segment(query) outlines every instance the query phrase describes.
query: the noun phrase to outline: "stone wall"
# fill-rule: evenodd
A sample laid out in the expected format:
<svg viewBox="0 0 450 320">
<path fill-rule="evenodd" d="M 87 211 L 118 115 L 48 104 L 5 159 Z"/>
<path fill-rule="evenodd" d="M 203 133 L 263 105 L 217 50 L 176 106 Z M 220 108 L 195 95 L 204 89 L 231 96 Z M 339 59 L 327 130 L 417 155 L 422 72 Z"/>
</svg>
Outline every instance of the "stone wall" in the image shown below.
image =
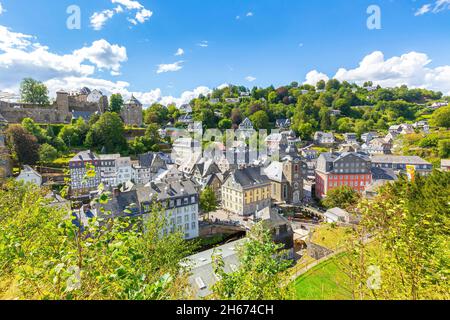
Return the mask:
<svg viewBox="0 0 450 320">
<path fill-rule="evenodd" d="M 46 107 L 33 107 L 14 104 L 14 107 L 0 107 L 0 114 L 10 123 L 21 123 L 24 118 L 29 118 L 33 119 L 36 123 L 69 123 L 72 117 L 70 113 L 66 112 L 62 112 L 54 106 Z"/>
<path fill-rule="evenodd" d="M 4 101 L 0 101 L 0 114 L 10 123 L 21 123 L 24 118 L 32 118 L 36 123 L 53 124 L 71 123 L 72 118 L 72 112 L 79 111 L 94 113 L 98 112 L 103 113 L 106 109 L 108 105 L 108 98 L 105 96 L 100 99 L 99 103 L 84 102 L 76 96 L 70 96 L 64 92 L 58 92 L 56 100 L 53 104 L 46 106 L 24 103 L 9 103 Z"/>
</svg>

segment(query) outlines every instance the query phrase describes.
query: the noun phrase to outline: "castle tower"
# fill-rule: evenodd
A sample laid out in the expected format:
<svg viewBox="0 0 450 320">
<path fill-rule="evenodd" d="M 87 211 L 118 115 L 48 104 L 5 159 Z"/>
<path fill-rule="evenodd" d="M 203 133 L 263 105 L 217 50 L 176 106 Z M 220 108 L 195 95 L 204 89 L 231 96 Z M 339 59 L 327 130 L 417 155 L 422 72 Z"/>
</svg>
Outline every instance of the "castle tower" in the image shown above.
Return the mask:
<svg viewBox="0 0 450 320">
<path fill-rule="evenodd" d="M 135 95 L 132 95 L 130 99 L 124 105 L 121 112 L 121 116 L 125 124 L 131 126 L 135 125 L 136 126 L 142 126 L 143 122 L 143 107 L 140 101 L 133 96 Z"/>
<path fill-rule="evenodd" d="M 0 113 L 0 181 L 12 175 L 11 166 L 10 156 L 7 148 L 6 147 L 4 132 L 4 130 L 6 127 L 8 123 L 3 117 Z"/>
<path fill-rule="evenodd" d="M 57 107 L 59 112 L 63 114 L 68 114 L 69 112 L 69 94 L 66 92 L 62 90 L 61 90 L 57 92 L 56 91 L 57 98 L 56 96 L 56 101 Z"/>
</svg>

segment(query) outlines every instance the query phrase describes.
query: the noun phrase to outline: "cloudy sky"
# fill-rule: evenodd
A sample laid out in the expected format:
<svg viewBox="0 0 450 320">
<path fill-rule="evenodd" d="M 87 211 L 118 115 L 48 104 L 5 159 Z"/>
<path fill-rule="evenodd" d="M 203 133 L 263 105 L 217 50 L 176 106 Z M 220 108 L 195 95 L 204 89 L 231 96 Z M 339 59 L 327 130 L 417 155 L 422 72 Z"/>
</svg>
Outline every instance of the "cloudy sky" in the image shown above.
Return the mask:
<svg viewBox="0 0 450 320">
<path fill-rule="evenodd" d="M 21 79 L 29 76 L 45 82 L 52 93 L 61 88 L 68 90 L 85 86 L 102 89 L 106 93 L 119 92 L 127 96 L 133 93 L 146 104 L 156 102 L 181 104 L 201 93 L 207 93 L 213 88 L 228 83 L 249 86 L 283 85 L 292 81 L 314 83 L 321 79 L 336 78 L 360 83 L 369 80 L 384 86 L 406 85 L 434 89 L 450 95 L 450 0 L 259 0 L 32 0 L 0 0 L 0 91 L 17 91 Z M 367 9 L 372 5 L 378 5 L 381 15 L 381 29 L 369 29 L 366 22 L 374 11 Z M 80 13 L 79 29 L 67 28 L 67 22 L 76 27 L 78 20 L 70 18 L 78 9 L 71 6 L 76 4 Z"/>
</svg>

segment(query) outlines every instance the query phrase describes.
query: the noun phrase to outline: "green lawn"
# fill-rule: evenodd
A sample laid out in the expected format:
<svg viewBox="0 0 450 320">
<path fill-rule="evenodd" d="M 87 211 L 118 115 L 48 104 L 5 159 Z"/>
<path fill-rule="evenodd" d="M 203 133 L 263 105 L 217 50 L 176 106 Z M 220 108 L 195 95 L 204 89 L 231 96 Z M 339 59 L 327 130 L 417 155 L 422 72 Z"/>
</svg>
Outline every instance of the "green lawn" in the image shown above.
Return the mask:
<svg viewBox="0 0 450 320">
<path fill-rule="evenodd" d="M 348 290 L 346 290 L 347 277 L 339 268 L 337 262 L 340 257 L 336 257 L 322 263 L 309 271 L 300 277 L 295 281 L 296 297 L 299 300 L 351 300 L 351 295 Z"/>
</svg>

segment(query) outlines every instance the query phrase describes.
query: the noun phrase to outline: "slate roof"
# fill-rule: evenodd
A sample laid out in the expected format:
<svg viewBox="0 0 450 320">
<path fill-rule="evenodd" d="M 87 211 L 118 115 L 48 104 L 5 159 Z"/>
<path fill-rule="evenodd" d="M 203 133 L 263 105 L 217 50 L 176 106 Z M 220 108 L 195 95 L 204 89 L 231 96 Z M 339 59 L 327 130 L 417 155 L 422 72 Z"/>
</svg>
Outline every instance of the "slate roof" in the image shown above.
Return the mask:
<svg viewBox="0 0 450 320">
<path fill-rule="evenodd" d="M 146 186 L 141 188 L 137 188 L 138 197 L 141 203 L 144 202 L 151 202 L 154 196 L 157 196 L 157 200 L 160 201 L 167 200 L 180 197 L 193 195 L 198 194 L 197 190 L 197 186 L 193 181 L 189 180 L 179 180 L 175 181 L 158 181 L 152 182 Z"/>
<path fill-rule="evenodd" d="M 371 170 L 373 178 L 373 180 L 388 180 L 393 181 L 398 179 L 398 177 L 392 169 L 384 168 L 372 167 Z"/>
<path fill-rule="evenodd" d="M 286 181 L 286 178 L 283 172 L 283 165 L 281 162 L 275 161 L 274 160 L 264 171 L 268 178 L 273 181 L 280 182 Z"/>
<path fill-rule="evenodd" d="M 245 118 L 244 121 L 243 120 L 239 127 L 242 128 L 253 128 L 253 125 L 249 118 Z"/>
<path fill-rule="evenodd" d="M 370 157 L 366 154 L 358 152 L 344 152 L 342 153 L 324 153 L 320 156 L 323 156 L 327 162 L 334 162 L 345 157 L 349 155 L 353 155 L 358 157 L 366 161 L 370 161 Z"/>
<path fill-rule="evenodd" d="M 85 121 L 89 121 L 89 120 L 92 115 L 96 113 L 97 112 L 81 111 L 72 111 L 72 118 L 75 119 L 79 119 L 80 117 L 84 119 Z"/>
<path fill-rule="evenodd" d="M 392 163 L 397 164 L 424 165 L 430 165 L 430 163 L 421 158 L 417 156 L 406 156 L 384 155 L 375 155 L 373 156 L 372 157 L 372 162 L 375 163 Z"/>
<path fill-rule="evenodd" d="M 70 162 L 75 161 L 86 161 L 99 160 L 99 157 L 89 150 L 85 150 L 80 152 L 70 160 Z"/>
<path fill-rule="evenodd" d="M 276 126 L 280 128 L 288 127 L 292 124 L 291 123 L 290 119 L 277 119 L 276 122 Z"/>
<path fill-rule="evenodd" d="M 147 167 L 147 168 L 151 167 L 155 164 L 158 159 L 162 160 L 166 165 L 171 162 L 170 161 L 170 157 L 161 152 L 155 153 L 153 152 L 149 152 L 144 154 L 139 155 L 139 165 L 142 167 Z"/>
<path fill-rule="evenodd" d="M 261 172 L 262 168 L 258 167 L 249 167 L 242 169 L 236 170 L 231 174 L 234 178 L 236 182 L 244 188 L 251 187 L 255 185 L 258 185 L 270 183 L 270 182 L 269 178 L 265 175 L 261 175 Z"/>
<path fill-rule="evenodd" d="M 136 188 L 132 187 L 131 189 L 129 188 L 123 189 L 120 193 L 116 195 L 111 197 L 107 204 L 100 205 L 100 207 L 104 208 L 104 211 L 102 212 L 98 210 L 96 214 L 101 215 L 106 214 L 114 216 L 112 217 L 128 216 L 140 214 L 140 209 L 138 196 Z M 131 212 L 125 212 L 125 210 L 129 210 Z"/>
<path fill-rule="evenodd" d="M 218 167 L 213 160 L 208 160 L 195 164 L 194 166 L 194 170 L 198 169 L 202 177 L 206 177 L 213 174 L 220 173 L 221 173 Z"/>
<path fill-rule="evenodd" d="M 225 264 L 224 269 L 225 273 L 231 273 L 239 267 L 240 263 L 238 255 L 238 248 L 244 244 L 248 239 L 241 239 L 218 247 L 189 256 L 183 264 L 189 266 L 190 270 L 190 275 L 189 280 L 190 284 L 195 291 L 198 297 L 206 297 L 212 293 L 211 288 L 218 280 L 214 273 L 213 261 L 213 255 L 219 253 L 220 253 Z"/>
</svg>

